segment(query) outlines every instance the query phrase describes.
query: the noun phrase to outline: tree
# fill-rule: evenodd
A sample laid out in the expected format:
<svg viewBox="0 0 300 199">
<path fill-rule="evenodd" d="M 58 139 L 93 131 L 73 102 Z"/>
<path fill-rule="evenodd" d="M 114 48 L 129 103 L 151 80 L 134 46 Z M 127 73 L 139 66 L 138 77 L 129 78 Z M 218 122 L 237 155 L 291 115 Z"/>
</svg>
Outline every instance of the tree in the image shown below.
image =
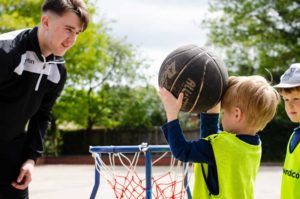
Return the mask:
<svg viewBox="0 0 300 199">
<path fill-rule="evenodd" d="M 108 26 L 104 21 L 96 21 L 93 18 L 96 7 L 92 4 L 96 2 L 91 0 L 86 2 L 90 6 L 91 20 L 88 28 L 84 33 L 80 34 L 74 47 L 65 56 L 68 78 L 66 85 L 61 97 L 56 104 L 53 110 L 53 120 L 50 130 L 47 135 L 47 148 L 50 153 L 58 154 L 58 149 L 61 144 L 61 137 L 57 126 L 57 122 L 64 123 L 71 122 L 90 131 L 95 124 L 107 127 L 115 126 L 114 121 L 110 119 L 111 110 L 107 108 L 109 106 L 108 101 L 109 97 L 105 90 L 101 91 L 104 84 L 118 85 L 131 83 L 136 80 L 143 80 L 143 73 L 138 73 L 139 69 L 147 67 L 143 59 L 139 58 L 135 51 L 134 47 L 126 42 L 125 40 L 113 38 L 109 35 Z M 24 0 L 20 1 L 6 0 L 0 0 L 0 13 L 1 17 L 0 26 L 0 32 L 5 32 L 17 29 L 30 28 L 39 24 L 41 13 L 41 6 L 44 0 Z"/>
<path fill-rule="evenodd" d="M 74 89 L 70 87 L 66 88 L 65 93 L 61 98 L 54 111 L 60 111 L 60 120 L 71 122 L 71 121 L 79 127 L 86 127 L 87 123 L 86 116 L 89 115 L 93 122 L 93 126 L 104 128 L 138 128 L 142 127 L 147 128 L 161 125 L 164 121 L 165 118 L 163 108 L 156 90 L 153 86 L 132 87 L 124 85 L 118 85 L 110 86 L 106 82 L 98 92 L 92 92 L 88 99 L 86 96 L 87 91 Z"/>
<path fill-rule="evenodd" d="M 106 92 L 103 93 L 109 93 L 109 102 L 108 106 L 112 112 L 110 114 L 111 118 L 115 121 L 116 127 L 131 128 L 138 128 L 142 127 L 147 128 L 161 125 L 164 121 L 164 117 L 165 119 L 163 108 L 156 90 L 157 89 L 152 86 L 139 87 L 131 88 L 128 86 L 116 86 L 110 87 L 106 86 L 105 88 Z"/>
<path fill-rule="evenodd" d="M 208 27 L 210 31 L 209 36 L 209 40 L 212 44 L 222 48 L 225 52 L 226 60 L 227 65 L 232 73 L 243 74 L 249 75 L 258 73 L 267 75 L 266 69 L 270 70 L 277 82 L 281 73 L 292 63 L 299 62 L 300 44 L 299 36 L 300 32 L 300 26 L 298 20 L 300 16 L 300 5 L 298 1 L 274 0 L 213 0 L 210 5 L 210 12 L 217 14 L 204 22 Z"/>
<path fill-rule="evenodd" d="M 139 72 L 139 69 L 143 68 L 147 68 L 147 66 L 142 59 L 138 58 L 133 47 L 125 41 L 116 39 L 110 37 L 104 25 L 100 23 L 97 24 L 91 23 L 86 31 L 79 37 L 75 47 L 70 50 L 66 56 L 67 67 L 69 75 L 67 84 L 64 95 L 56 106 L 54 111 L 61 122 L 65 121 L 74 122 L 85 128 L 89 132 L 95 124 L 101 121 L 108 125 L 107 117 L 105 120 L 105 118 L 110 111 L 106 108 L 105 99 L 99 96 L 97 92 L 101 90 L 104 84 L 116 85 L 131 84 L 135 81 L 144 80 L 144 73 Z M 73 111 L 79 106 L 81 111 Z"/>
<path fill-rule="evenodd" d="M 0 32 L 6 32 L 18 29 L 27 28 L 33 27 L 34 26 L 38 24 L 40 19 L 41 5 L 43 1 L 41 0 L 24 0 L 20 1 L 10 0 L 0 0 L 0 14 L 1 18 L 0 23 Z"/>
<path fill-rule="evenodd" d="M 227 66 L 231 74 L 246 75 L 260 74 L 268 77 L 273 76 L 274 82 L 279 82 L 279 78 L 291 63 L 299 62 L 300 44 L 300 24 L 298 20 L 300 16 L 300 6 L 299 1 L 286 0 L 213 0 L 210 5 L 210 9 L 215 15 L 209 19 L 205 20 L 203 24 L 207 25 L 210 31 L 209 36 L 209 42 L 223 50 L 225 54 Z M 283 105 L 280 105 L 277 114 L 272 122 L 266 128 L 261 135 L 263 146 L 263 160 L 282 160 L 284 156 L 285 148 L 289 134 L 292 130 L 294 126 L 288 119 L 284 110 Z M 271 71 L 271 76 L 267 71 Z M 272 135 L 272 139 L 268 138 Z"/>
</svg>

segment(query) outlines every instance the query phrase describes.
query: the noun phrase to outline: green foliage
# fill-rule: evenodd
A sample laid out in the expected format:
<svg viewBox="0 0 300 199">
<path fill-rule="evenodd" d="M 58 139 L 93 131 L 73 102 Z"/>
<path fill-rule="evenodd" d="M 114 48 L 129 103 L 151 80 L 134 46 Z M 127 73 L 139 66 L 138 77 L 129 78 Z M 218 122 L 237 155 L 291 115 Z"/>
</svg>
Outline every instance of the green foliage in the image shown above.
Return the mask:
<svg viewBox="0 0 300 199">
<path fill-rule="evenodd" d="M 84 90 L 78 90 L 71 87 L 69 87 L 64 90 L 64 94 L 60 97 L 59 101 L 57 102 L 53 111 L 53 114 L 57 116 L 57 122 L 60 124 L 65 122 L 66 121 L 74 121 L 72 122 L 79 124 L 77 125 L 85 126 L 85 116 L 87 113 L 87 101 L 85 97 L 86 95 L 86 91 Z"/>
<path fill-rule="evenodd" d="M 67 52 L 65 56 L 66 64 L 68 72 L 68 85 L 74 86 L 82 88 L 87 88 L 92 87 L 94 82 L 102 81 L 103 75 L 107 67 L 107 63 L 109 58 L 106 53 L 108 42 L 108 38 L 104 28 L 102 24 L 98 24 L 90 23 L 88 27 L 85 32 L 81 33 L 78 37 L 75 45 Z"/>
<path fill-rule="evenodd" d="M 210 4 L 211 12 L 215 14 L 209 19 L 204 22 L 210 30 L 209 37 L 209 42 L 225 51 L 226 62 L 231 74 L 242 75 L 248 75 L 259 74 L 268 77 L 272 76 L 275 82 L 279 82 L 280 77 L 290 64 L 300 61 L 299 52 L 300 54 L 300 24 L 298 19 L 300 18 L 300 5 L 299 1 L 291 0 L 213 0 Z M 274 119 L 261 134 L 263 145 L 263 160 L 268 161 L 283 161 L 285 154 L 287 141 L 295 125 L 287 119 L 283 103 L 279 106 L 277 114 Z M 271 75 L 267 72 L 266 68 L 270 71 Z"/>
<path fill-rule="evenodd" d="M 61 147 L 63 144 L 63 140 L 61 134 L 61 132 L 57 130 L 58 131 L 48 131 L 48 133 L 46 134 L 44 146 L 45 149 L 44 152 L 45 155 L 58 156 L 61 152 Z"/>
<path fill-rule="evenodd" d="M 160 125 L 163 117 L 161 104 L 155 89 L 150 86 L 138 86 L 134 83 L 144 84 L 147 80 L 145 73 L 140 71 L 149 67 L 145 64 L 145 60 L 137 54 L 137 50 L 123 39 L 114 38 L 110 36 L 108 25 L 103 21 L 97 21 L 93 18 L 97 8 L 94 0 L 88 0 L 87 3 L 90 7 L 91 20 L 87 30 L 79 35 L 75 46 L 66 53 L 65 57 L 68 74 L 67 82 L 62 95 L 54 106 L 53 111 L 54 120 L 45 140 L 46 154 L 59 155 L 62 144 L 61 134 L 56 125 L 72 126 L 78 128 L 83 128 L 89 131 L 95 126 L 107 128 L 124 127 L 148 127 L 154 125 Z M 44 0 L 0 0 L 0 32 L 5 32 L 17 29 L 34 27 L 39 24 L 41 13 L 41 6 Z"/>
<path fill-rule="evenodd" d="M 104 27 L 100 24 L 91 24 L 87 30 L 79 37 L 76 45 L 70 50 L 66 56 L 67 67 L 69 76 L 66 88 L 61 100 L 57 104 L 54 111 L 56 115 L 60 120 L 64 120 L 75 123 L 88 130 L 90 130 L 95 124 L 106 127 L 113 127 L 117 125 L 115 120 L 110 119 L 111 110 L 107 108 L 110 104 L 110 101 L 122 100 L 123 95 L 118 96 L 112 100 L 103 86 L 104 84 L 113 85 L 118 85 L 127 84 L 144 79 L 144 73 L 139 73 L 139 69 L 143 67 L 147 67 L 142 60 L 138 60 L 131 45 L 124 43 L 124 41 L 116 40 L 108 36 Z M 73 110 L 79 107 L 79 111 Z M 122 108 L 127 107 L 125 104 Z"/>
<path fill-rule="evenodd" d="M 87 95 L 87 91 L 83 90 L 79 90 L 71 87 L 65 88 L 65 94 L 61 97 L 54 110 L 55 115 L 60 115 L 58 122 L 63 124 L 65 122 L 72 122 L 82 128 L 87 128 L 89 124 L 104 128 L 119 128 L 124 127 L 129 128 L 158 126 L 162 124 L 164 120 L 162 105 L 158 96 L 155 88 L 151 86 L 130 88 L 129 86 L 109 86 L 109 84 L 105 84 L 98 92 L 92 92 L 88 98 Z"/>
<path fill-rule="evenodd" d="M 226 51 L 227 64 L 231 72 L 248 75 L 258 73 L 263 74 L 267 74 L 265 68 L 270 70 L 277 81 L 284 70 L 292 63 L 300 61 L 299 55 L 300 51 L 300 42 L 299 38 L 300 30 L 300 26 L 298 20 L 300 16 L 300 6 L 298 1 L 274 0 L 213 0 L 210 4 L 211 11 L 218 14 L 204 22 L 210 30 L 209 39 L 213 44 L 219 46 Z"/>
<path fill-rule="evenodd" d="M 109 88 L 109 92 L 111 106 L 113 114 L 115 118 L 119 123 L 118 127 L 127 127 L 131 128 L 142 127 L 149 127 L 161 125 L 164 120 L 163 108 L 156 90 L 153 86 L 140 87 L 134 88 L 127 87 L 121 86 L 123 87 L 115 87 Z"/>
<path fill-rule="evenodd" d="M 43 1 L 41 0 L 21 0 L 17 1 L 13 0 L 0 0 L 0 14 L 1 18 L 0 23 L 0 32 L 7 32 L 13 30 L 25 28 L 30 28 L 36 25 L 38 25 L 41 14 L 41 6 Z"/>
<path fill-rule="evenodd" d="M 144 75 L 140 70 L 148 67 L 141 58 L 138 58 L 132 45 L 128 44 L 125 40 L 116 39 L 109 36 L 108 30 L 103 21 L 97 23 L 91 22 L 87 30 L 79 36 L 75 46 L 68 52 L 65 57 L 67 65 L 68 77 L 66 88 L 61 98 L 54 108 L 54 112 L 60 123 L 68 122 L 90 131 L 95 125 L 108 128 L 112 128 L 121 124 L 120 119 L 117 120 L 112 117 L 114 110 L 110 108 L 111 103 L 117 101 L 118 104 L 128 94 L 120 92 L 115 98 L 110 97 L 116 91 L 107 90 L 108 85 L 128 85 L 138 81 L 142 82 L 146 79 Z M 129 106 L 123 103 L 123 109 Z M 106 84 L 106 88 L 102 86 Z"/>
<path fill-rule="evenodd" d="M 147 68 L 148 66 L 144 64 L 144 60 L 136 57 L 135 50 L 131 45 L 126 43 L 126 41 L 120 40 L 110 37 L 104 25 L 100 23 L 98 24 L 91 23 L 86 31 L 79 36 L 75 46 L 68 52 L 65 57 L 69 74 L 68 85 L 79 87 L 81 88 L 97 90 L 106 82 L 115 83 L 130 83 L 138 79 L 144 79 L 144 75 L 139 75 L 138 71 L 142 68 Z"/>
</svg>

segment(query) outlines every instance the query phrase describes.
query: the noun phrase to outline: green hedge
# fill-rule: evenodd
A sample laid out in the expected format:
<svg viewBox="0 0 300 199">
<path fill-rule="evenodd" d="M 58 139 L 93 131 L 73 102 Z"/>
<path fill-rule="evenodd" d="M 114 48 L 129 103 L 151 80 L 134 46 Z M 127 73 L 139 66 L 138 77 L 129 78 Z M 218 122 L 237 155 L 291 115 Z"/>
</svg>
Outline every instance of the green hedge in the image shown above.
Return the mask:
<svg viewBox="0 0 300 199">
<path fill-rule="evenodd" d="M 89 146 L 92 145 L 102 146 L 109 145 L 138 145 L 145 141 L 149 144 L 166 144 L 166 141 L 159 127 L 155 128 L 147 129 L 120 129 L 106 130 L 104 129 L 87 132 L 83 130 L 62 132 L 62 136 L 63 144 L 61 148 L 61 155 L 85 155 L 89 154 Z M 296 126 L 287 120 L 273 120 L 263 131 L 259 133 L 262 141 L 262 149 L 263 147 L 262 158 L 262 162 L 283 162 L 286 150 L 287 143 L 290 136 Z M 185 137 L 189 140 L 197 139 L 199 134 L 197 129 L 185 131 Z"/>
</svg>

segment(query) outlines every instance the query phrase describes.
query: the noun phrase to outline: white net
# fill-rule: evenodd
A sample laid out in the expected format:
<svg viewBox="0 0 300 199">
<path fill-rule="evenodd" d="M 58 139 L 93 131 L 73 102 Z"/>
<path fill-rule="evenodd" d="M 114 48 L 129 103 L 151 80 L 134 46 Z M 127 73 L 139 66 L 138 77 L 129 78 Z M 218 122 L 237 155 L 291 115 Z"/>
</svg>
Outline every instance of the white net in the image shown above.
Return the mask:
<svg viewBox="0 0 300 199">
<path fill-rule="evenodd" d="M 150 188 L 151 198 L 160 199 L 177 199 L 188 198 L 190 194 L 188 185 L 189 179 L 188 173 L 191 168 L 188 164 L 183 165 L 180 161 L 174 159 L 169 151 L 161 152 L 151 152 L 151 160 L 150 168 L 144 168 L 148 167 L 145 158 L 145 154 L 149 148 L 145 147 L 137 152 L 131 153 L 112 152 L 106 153 L 93 153 L 96 165 L 96 171 L 100 174 L 101 182 L 100 184 L 107 183 L 113 193 L 113 197 L 117 199 L 126 199 L 124 198 L 136 199 L 147 198 L 147 179 L 151 183 Z M 150 177 L 145 173 L 150 170 Z M 102 193 L 101 186 L 100 187 L 100 193 Z"/>
</svg>

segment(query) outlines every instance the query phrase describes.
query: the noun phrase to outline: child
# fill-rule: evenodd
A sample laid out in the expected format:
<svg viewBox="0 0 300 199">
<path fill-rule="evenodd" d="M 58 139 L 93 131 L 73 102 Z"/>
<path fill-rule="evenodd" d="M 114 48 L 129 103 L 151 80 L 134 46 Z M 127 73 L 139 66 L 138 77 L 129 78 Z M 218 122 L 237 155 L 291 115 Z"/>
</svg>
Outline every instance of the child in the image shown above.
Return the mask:
<svg viewBox="0 0 300 199">
<path fill-rule="evenodd" d="M 298 126 L 294 131 L 289 140 L 287 147 L 286 155 L 284 165 L 282 178 L 281 193 L 281 199 L 300 199 L 300 146 L 298 146 L 300 139 L 300 129 Z M 282 76 L 279 84 L 274 87 L 279 89 L 278 90 L 284 101 L 285 106 L 285 110 L 288 116 L 292 122 L 296 123 L 300 123 L 300 63 L 296 64 L 292 64 L 290 67 Z"/>
<path fill-rule="evenodd" d="M 248 77 L 229 77 L 228 88 L 223 98 L 222 103 L 223 114 L 222 119 L 222 124 L 224 131 L 218 133 L 218 115 L 220 111 L 220 106 L 216 106 L 207 112 L 201 114 L 201 133 L 208 135 L 212 132 L 206 132 L 210 129 L 215 133 L 205 138 L 190 142 L 186 141 L 182 133 L 177 117 L 182 104 L 183 96 L 182 92 L 177 99 L 168 91 L 164 88 L 160 88 L 160 96 L 166 112 L 168 123 L 161 127 L 163 131 L 173 154 L 176 158 L 184 162 L 190 161 L 195 162 L 195 180 L 193 194 L 193 199 L 216 198 L 242 199 L 253 198 L 253 188 L 261 157 L 261 143 L 257 132 L 263 129 L 270 120 L 274 117 L 280 97 L 276 90 L 262 77 L 258 76 L 252 76 Z"/>
</svg>

